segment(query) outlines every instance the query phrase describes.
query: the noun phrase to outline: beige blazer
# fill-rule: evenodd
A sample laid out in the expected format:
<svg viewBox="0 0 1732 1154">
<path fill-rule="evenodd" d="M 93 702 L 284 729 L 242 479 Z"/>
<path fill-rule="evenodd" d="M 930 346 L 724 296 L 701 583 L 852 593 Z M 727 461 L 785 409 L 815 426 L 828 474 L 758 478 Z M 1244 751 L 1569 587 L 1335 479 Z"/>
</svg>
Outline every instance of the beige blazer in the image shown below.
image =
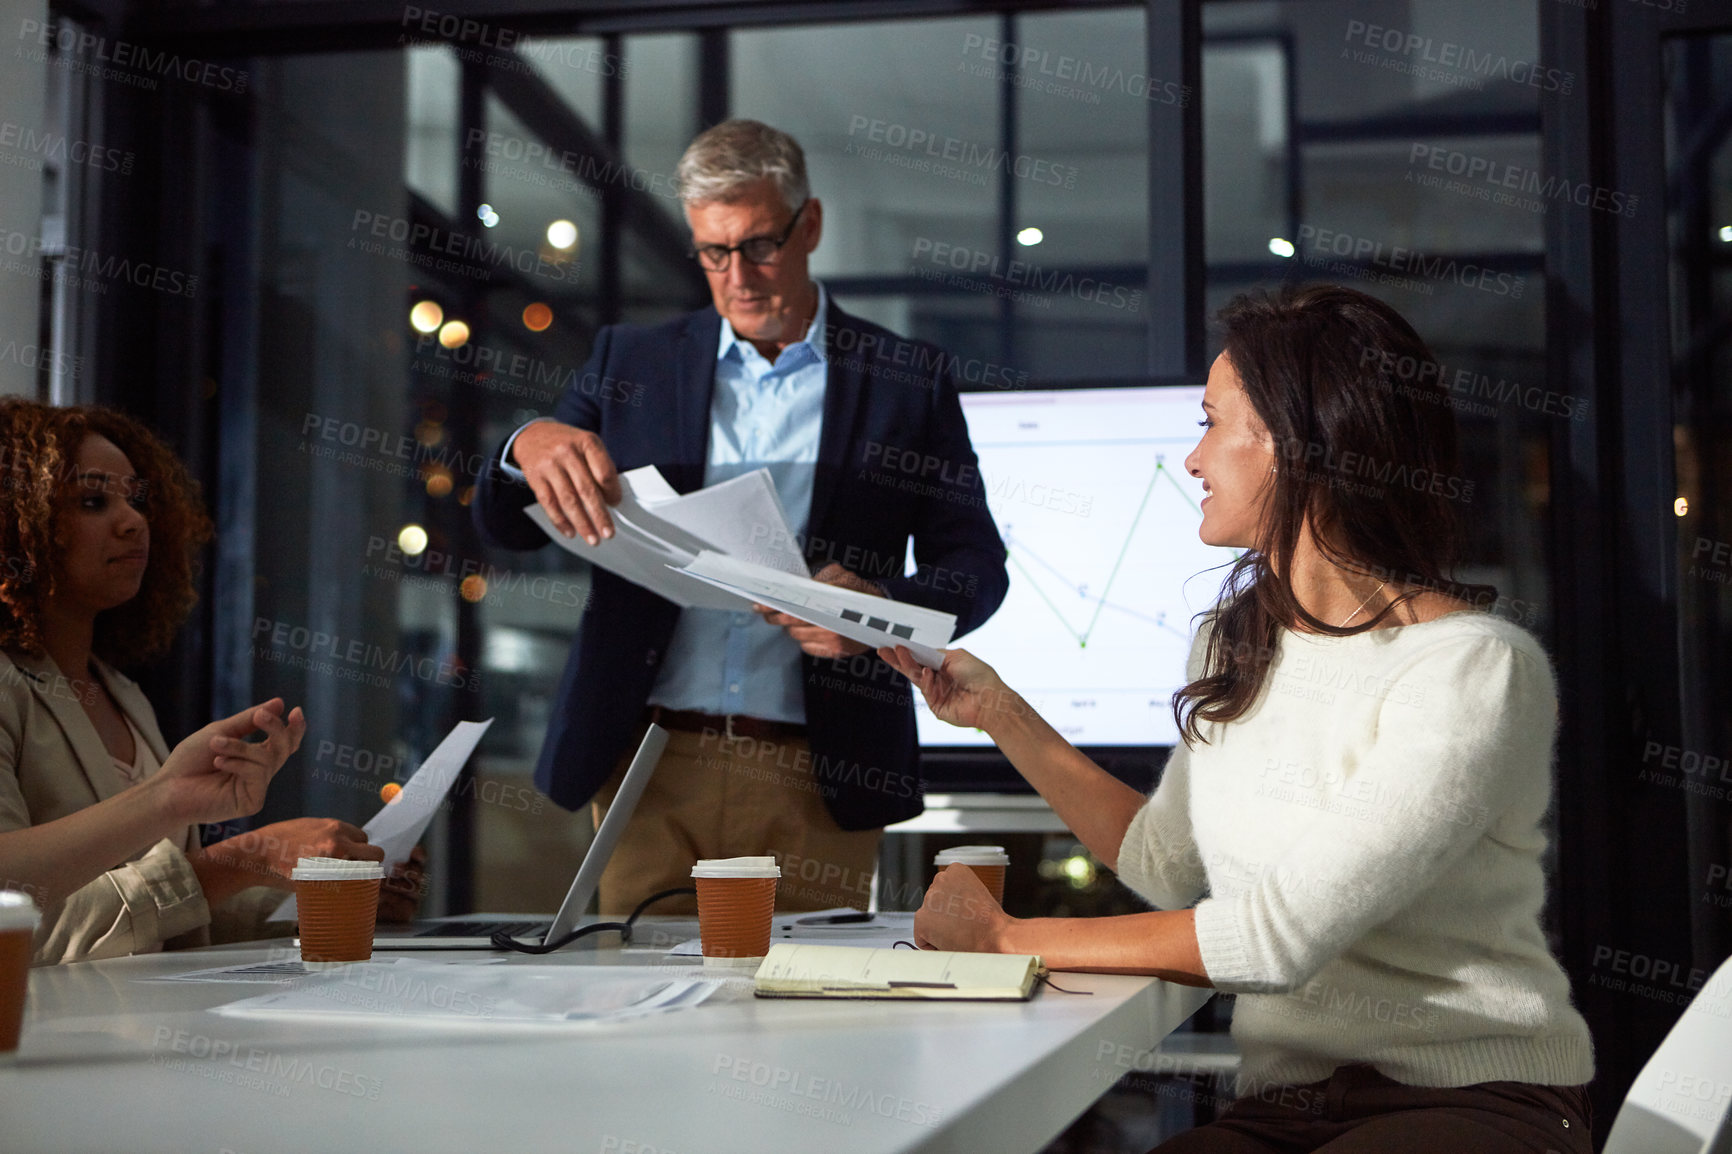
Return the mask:
<svg viewBox="0 0 1732 1154">
<path fill-rule="evenodd" d="M 61 818 L 126 790 L 130 785 L 116 768 L 80 701 L 98 688 L 87 679 L 65 677 L 49 657 L 0 651 L 0 831 L 25 828 Z M 191 825 L 176 838 L 166 838 L 87 884 L 44 914 L 34 945 L 34 964 L 86 960 L 210 943 L 212 914 L 186 854 L 199 846 L 197 828 Z M 103 662 L 92 660 L 103 683 L 161 764 L 169 754 L 151 706 L 137 684 Z M 262 904 L 283 895 L 252 888 L 230 903 L 241 935 L 260 932 Z"/>
</svg>

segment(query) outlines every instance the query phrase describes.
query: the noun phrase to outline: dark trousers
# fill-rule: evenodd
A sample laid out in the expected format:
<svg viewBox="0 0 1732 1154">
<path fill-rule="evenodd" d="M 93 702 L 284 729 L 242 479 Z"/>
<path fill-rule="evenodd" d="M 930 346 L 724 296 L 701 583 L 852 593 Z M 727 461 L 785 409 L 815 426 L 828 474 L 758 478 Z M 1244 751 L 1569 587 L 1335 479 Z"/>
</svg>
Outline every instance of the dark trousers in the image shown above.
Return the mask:
<svg viewBox="0 0 1732 1154">
<path fill-rule="evenodd" d="M 1150 1154 L 1466 1154 L 1592 1154 L 1590 1108 L 1584 1087 L 1557 1087 L 1500 1081 L 1443 1089 L 1407 1086 L 1389 1079 L 1366 1064 L 1339 1067 L 1329 1079 L 1301 1086 L 1273 1086 L 1237 1099 L 1219 1121 L 1176 1136 Z"/>
</svg>

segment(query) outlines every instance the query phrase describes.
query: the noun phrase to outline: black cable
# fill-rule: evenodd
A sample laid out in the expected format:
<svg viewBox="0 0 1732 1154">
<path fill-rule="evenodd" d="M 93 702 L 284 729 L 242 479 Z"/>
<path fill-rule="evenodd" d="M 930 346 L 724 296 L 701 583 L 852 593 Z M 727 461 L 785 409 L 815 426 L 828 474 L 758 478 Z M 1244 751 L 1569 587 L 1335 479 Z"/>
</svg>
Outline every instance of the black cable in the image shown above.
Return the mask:
<svg viewBox="0 0 1732 1154">
<path fill-rule="evenodd" d="M 1037 976 L 1038 982 L 1059 993 L 1083 996 L 1093 996 L 1094 991 L 1081 991 L 1068 989 L 1058 986 L 1050 980 L 1050 972 L 1044 970 Z"/>
<path fill-rule="evenodd" d="M 605 931 L 620 931 L 622 945 L 630 942 L 634 925 L 641 914 L 654 903 L 677 895 L 695 895 L 696 891 L 694 887 L 675 887 L 654 894 L 642 901 L 624 922 L 600 922 L 580 927 L 553 941 L 538 943 L 521 941 L 502 931 L 494 933 L 489 941 L 494 949 L 540 955 L 552 953 L 585 936 Z"/>
</svg>

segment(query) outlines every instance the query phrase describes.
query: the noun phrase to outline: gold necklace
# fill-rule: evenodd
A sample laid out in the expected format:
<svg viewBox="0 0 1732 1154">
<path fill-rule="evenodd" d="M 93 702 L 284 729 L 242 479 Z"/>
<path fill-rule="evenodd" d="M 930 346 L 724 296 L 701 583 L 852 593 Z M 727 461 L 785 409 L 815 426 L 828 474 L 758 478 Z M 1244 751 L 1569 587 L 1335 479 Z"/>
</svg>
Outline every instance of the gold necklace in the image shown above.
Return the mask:
<svg viewBox="0 0 1732 1154">
<path fill-rule="evenodd" d="M 1338 624 L 1337 628 L 1344 628 L 1348 622 L 1358 615 L 1370 601 L 1374 597 L 1388 584 L 1386 579 L 1359 604 L 1342 622 Z"/>
</svg>

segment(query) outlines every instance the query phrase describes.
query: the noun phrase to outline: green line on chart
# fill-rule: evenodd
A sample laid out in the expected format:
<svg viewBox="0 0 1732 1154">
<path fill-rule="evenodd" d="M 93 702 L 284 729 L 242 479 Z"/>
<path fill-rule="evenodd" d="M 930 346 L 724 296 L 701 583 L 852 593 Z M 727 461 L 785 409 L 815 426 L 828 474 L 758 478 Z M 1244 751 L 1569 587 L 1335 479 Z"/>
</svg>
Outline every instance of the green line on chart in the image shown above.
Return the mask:
<svg viewBox="0 0 1732 1154">
<path fill-rule="evenodd" d="M 1175 489 L 1193 509 L 1201 517 L 1200 506 L 1190 496 L 1172 474 L 1164 468 L 1164 462 L 1157 464 L 1157 474 L 1165 474 Z"/>
<path fill-rule="evenodd" d="M 1062 612 L 1046 594 L 1038 582 L 1012 553 L 1007 548 L 1007 560 L 1028 580 L 1029 584 L 1060 620 L 1061 625 L 1078 641 L 1081 646 L 1086 647 L 1086 638 L 1076 632 Z"/>
<path fill-rule="evenodd" d="M 1135 531 L 1161 475 L 1165 475 L 1175 489 L 1200 517 L 1200 508 L 1161 461 L 1157 463 L 1155 473 L 1129 528 L 1111 572 L 1096 602 L 1096 608 L 1086 630 L 1078 632 L 1055 602 L 1048 596 L 1035 576 L 1019 561 L 1010 548 L 1006 547 L 1006 559 L 1024 578 L 1082 648 L 1086 647 L 1101 614 L 1104 610 L 1112 585 L 1133 540 Z M 1241 555 L 1242 550 L 1230 550 L 1236 560 Z"/>
<path fill-rule="evenodd" d="M 1160 475 L 1165 472 L 1163 464 L 1157 463 L 1156 476 L 1153 476 L 1130 526 L 1125 534 L 1125 538 L 1105 585 L 1102 590 L 1093 616 L 1090 621 L 1088 628 L 1080 639 L 1082 647 L 1086 648 L 1087 642 L 1104 608 L 1117 574 L 1133 540 L 1135 531 L 1146 508 Z"/>
<path fill-rule="evenodd" d="M 1170 472 L 1164 468 L 1164 463 L 1157 464 L 1157 472 L 1165 474 L 1173 486 L 1200 517 L 1202 516 L 1199 504 L 1192 500 L 1189 494 Z M 1235 561 L 1239 559 L 1245 550 L 1228 547 Z"/>
</svg>

